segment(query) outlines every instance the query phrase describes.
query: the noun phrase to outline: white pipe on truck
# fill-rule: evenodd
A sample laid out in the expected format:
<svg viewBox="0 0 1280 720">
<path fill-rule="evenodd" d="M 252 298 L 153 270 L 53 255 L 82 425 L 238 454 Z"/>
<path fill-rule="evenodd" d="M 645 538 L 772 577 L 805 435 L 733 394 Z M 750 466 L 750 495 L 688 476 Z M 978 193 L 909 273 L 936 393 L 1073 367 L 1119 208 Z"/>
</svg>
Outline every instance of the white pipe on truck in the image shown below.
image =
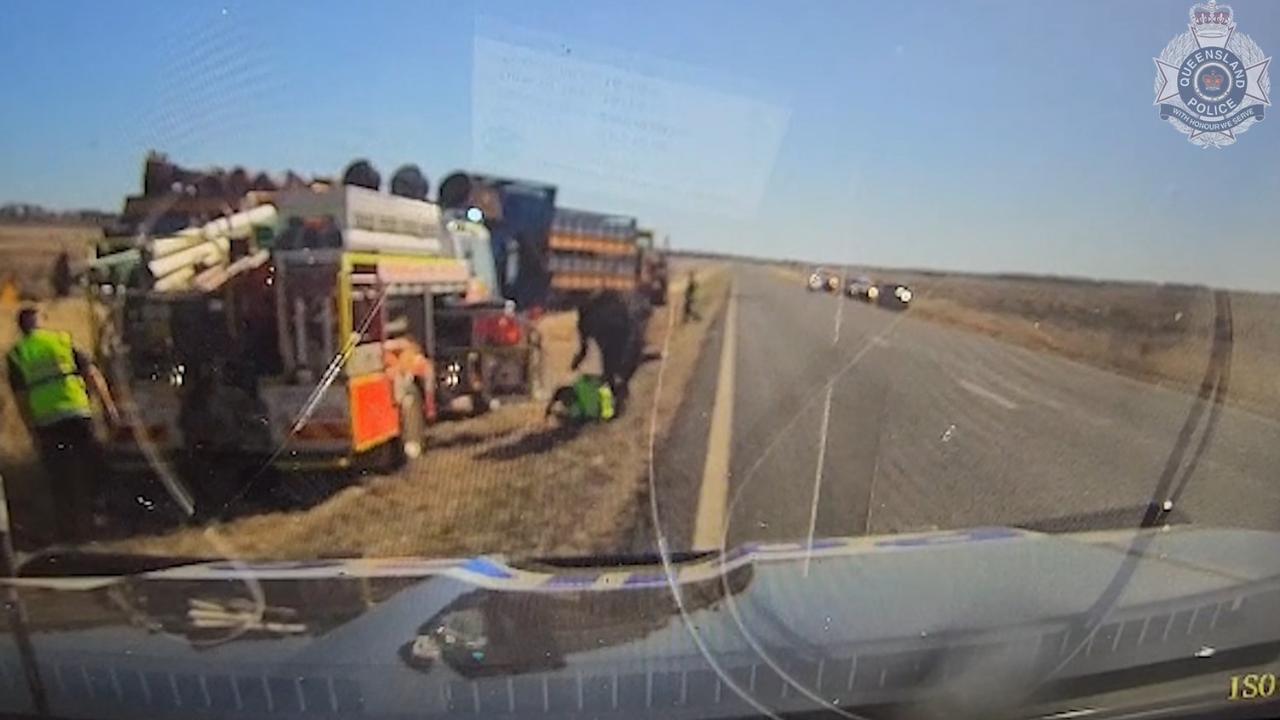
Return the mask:
<svg viewBox="0 0 1280 720">
<path fill-rule="evenodd" d="M 179 269 L 193 267 L 198 264 L 210 265 L 218 263 L 225 259 L 230 249 L 230 240 L 225 237 L 221 237 L 149 262 L 148 269 L 153 277 L 159 278 L 166 277 Z"/>
<path fill-rule="evenodd" d="M 274 224 L 277 217 L 277 212 L 274 205 L 267 204 L 212 220 L 200 228 L 204 236 L 211 239 L 222 237 L 243 237 L 249 235 L 255 226 Z"/>
<path fill-rule="evenodd" d="M 149 247 L 152 258 L 161 258 L 203 243 L 207 241 L 203 236 L 198 233 L 163 237 L 150 241 Z"/>
<path fill-rule="evenodd" d="M 185 267 L 156 280 L 153 289 L 160 292 L 179 290 L 185 288 L 190 282 L 196 273 L 193 267 Z"/>
<path fill-rule="evenodd" d="M 173 254 L 219 238 L 248 236 L 254 227 L 274 224 L 278 216 L 275 206 L 269 204 L 260 206 L 225 217 L 213 220 L 200 226 L 186 228 L 173 235 L 155 238 L 149 241 L 149 249 L 153 259 L 163 258 Z"/>
</svg>

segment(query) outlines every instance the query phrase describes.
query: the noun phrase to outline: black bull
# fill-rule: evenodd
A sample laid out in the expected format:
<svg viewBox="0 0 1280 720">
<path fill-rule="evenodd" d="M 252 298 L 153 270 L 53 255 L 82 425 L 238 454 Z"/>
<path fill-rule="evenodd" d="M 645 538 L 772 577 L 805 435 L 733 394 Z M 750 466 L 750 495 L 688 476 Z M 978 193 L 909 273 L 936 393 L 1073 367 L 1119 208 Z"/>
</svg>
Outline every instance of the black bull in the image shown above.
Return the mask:
<svg viewBox="0 0 1280 720">
<path fill-rule="evenodd" d="M 572 368 L 576 370 L 586 356 L 590 339 L 594 340 L 600 351 L 603 369 L 603 376 L 620 404 L 626 401 L 630 381 L 640 364 L 644 354 L 646 330 L 652 308 L 647 299 L 637 295 L 609 291 L 593 294 L 578 306 L 579 349 L 573 360 Z"/>
</svg>

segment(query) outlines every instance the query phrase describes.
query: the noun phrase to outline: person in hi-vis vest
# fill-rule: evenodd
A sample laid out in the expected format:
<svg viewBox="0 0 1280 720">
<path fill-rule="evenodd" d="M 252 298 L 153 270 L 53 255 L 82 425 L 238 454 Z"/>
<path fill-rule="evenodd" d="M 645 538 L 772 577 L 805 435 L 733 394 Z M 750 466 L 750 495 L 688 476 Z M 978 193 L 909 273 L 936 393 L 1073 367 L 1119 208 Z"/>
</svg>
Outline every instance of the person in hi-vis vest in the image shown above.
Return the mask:
<svg viewBox="0 0 1280 720">
<path fill-rule="evenodd" d="M 7 355 L 8 378 L 24 420 L 32 435 L 49 480 L 59 542 L 74 543 L 86 541 L 92 529 L 94 502 L 99 490 L 98 479 L 102 471 L 101 450 L 93 431 L 90 391 L 98 396 L 112 426 L 118 425 L 119 415 L 104 378 L 86 354 L 75 348 L 69 334 L 40 328 L 38 309 L 25 305 L 18 312 L 17 321 L 22 337 Z"/>
</svg>

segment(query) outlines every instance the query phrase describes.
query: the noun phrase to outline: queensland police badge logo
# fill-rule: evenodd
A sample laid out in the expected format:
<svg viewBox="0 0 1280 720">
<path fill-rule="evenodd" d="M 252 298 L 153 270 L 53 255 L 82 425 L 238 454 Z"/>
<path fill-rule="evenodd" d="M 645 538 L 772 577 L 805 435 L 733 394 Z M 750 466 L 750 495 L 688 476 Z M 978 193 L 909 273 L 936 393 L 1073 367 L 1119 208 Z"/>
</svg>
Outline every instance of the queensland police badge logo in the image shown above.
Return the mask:
<svg viewBox="0 0 1280 720">
<path fill-rule="evenodd" d="M 1189 31 L 1173 38 L 1160 56 L 1156 58 L 1155 101 L 1161 117 L 1187 136 L 1190 142 L 1201 147 L 1223 148 L 1236 142 L 1237 136 L 1264 119 L 1264 109 L 1270 105 L 1268 67 L 1270 60 L 1252 39 L 1236 30 L 1232 9 L 1213 0 L 1191 7 Z"/>
</svg>

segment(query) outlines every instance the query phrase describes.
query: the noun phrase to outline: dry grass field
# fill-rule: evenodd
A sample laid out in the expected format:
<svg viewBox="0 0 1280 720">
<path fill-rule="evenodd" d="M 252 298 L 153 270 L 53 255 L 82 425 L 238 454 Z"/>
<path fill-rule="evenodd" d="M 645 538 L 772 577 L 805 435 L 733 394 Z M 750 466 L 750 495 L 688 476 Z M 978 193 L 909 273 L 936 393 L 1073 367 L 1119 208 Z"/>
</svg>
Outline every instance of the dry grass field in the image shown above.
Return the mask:
<svg viewBox="0 0 1280 720">
<path fill-rule="evenodd" d="M 60 253 L 67 252 L 71 258 L 83 258 L 91 253 L 94 243 L 102 237 L 102 231 L 98 227 L 82 226 L 55 226 L 0 224 L 0 288 L 10 281 L 14 282 L 23 297 L 37 299 L 48 297 L 52 291 L 50 280 L 56 259 Z"/>
</svg>

